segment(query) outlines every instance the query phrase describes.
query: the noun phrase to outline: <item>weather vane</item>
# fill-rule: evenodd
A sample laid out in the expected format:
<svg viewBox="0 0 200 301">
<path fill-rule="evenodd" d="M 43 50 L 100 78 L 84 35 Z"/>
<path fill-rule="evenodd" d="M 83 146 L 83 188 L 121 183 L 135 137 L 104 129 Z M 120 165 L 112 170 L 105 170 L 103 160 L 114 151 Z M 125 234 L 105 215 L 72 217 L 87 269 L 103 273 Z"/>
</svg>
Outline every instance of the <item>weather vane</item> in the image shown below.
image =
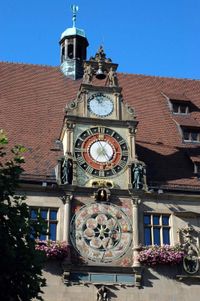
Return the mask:
<svg viewBox="0 0 200 301">
<path fill-rule="evenodd" d="M 76 17 L 78 10 L 78 6 L 76 5 L 71 5 L 71 8 L 73 15 L 72 17 L 73 27 L 76 27 Z"/>
</svg>

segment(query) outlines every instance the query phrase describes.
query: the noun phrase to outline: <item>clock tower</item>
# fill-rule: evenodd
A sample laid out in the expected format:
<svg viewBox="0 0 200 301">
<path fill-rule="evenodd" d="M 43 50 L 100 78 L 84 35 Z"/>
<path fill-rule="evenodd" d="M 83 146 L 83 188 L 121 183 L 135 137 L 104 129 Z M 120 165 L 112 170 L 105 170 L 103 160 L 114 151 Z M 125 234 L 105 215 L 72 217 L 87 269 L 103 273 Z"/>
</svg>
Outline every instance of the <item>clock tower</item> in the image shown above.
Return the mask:
<svg viewBox="0 0 200 301">
<path fill-rule="evenodd" d="M 107 58 L 101 46 L 95 56 L 84 62 L 84 70 L 83 79 L 76 97 L 67 104 L 65 117 L 60 139 L 63 143 L 64 157 L 59 163 L 58 174 L 58 183 L 65 192 L 67 221 L 66 225 L 66 239 L 71 247 L 71 258 L 66 261 L 64 267 L 64 277 L 67 284 L 77 282 L 98 283 L 104 285 L 114 284 L 137 285 L 138 273 L 140 265 L 137 259 L 138 243 L 138 192 L 146 189 L 144 172 L 145 168 L 143 163 L 137 160 L 135 152 L 135 137 L 137 125 L 134 110 L 123 101 L 122 89 L 119 85 L 116 71 L 118 65 Z"/>
</svg>

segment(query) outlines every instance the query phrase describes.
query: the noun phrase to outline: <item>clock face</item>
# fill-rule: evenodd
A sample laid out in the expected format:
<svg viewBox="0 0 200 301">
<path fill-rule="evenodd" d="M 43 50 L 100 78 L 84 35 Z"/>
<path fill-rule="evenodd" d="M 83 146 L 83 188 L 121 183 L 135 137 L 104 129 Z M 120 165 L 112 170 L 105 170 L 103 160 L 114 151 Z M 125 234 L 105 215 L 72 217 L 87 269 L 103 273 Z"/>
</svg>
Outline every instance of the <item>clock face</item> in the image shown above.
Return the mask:
<svg viewBox="0 0 200 301">
<path fill-rule="evenodd" d="M 105 95 L 101 93 L 96 93 L 98 94 L 93 94 L 88 100 L 88 107 L 89 111 L 99 117 L 105 117 L 109 115 L 113 112 L 114 105 L 112 100 L 108 97 Z"/>
<path fill-rule="evenodd" d="M 82 169 L 88 173 L 97 177 L 110 177 L 114 176 L 125 169 L 128 161 L 128 147 L 124 139 L 115 131 L 109 128 L 103 127 L 93 127 L 83 132 L 77 139 L 75 143 L 75 156 L 79 165 Z"/>
<path fill-rule="evenodd" d="M 104 263 L 111 262 L 123 256 L 131 246 L 132 238 L 132 226 L 129 218 L 121 208 L 115 205 L 108 203 L 92 203 L 84 206 L 76 213 L 72 219 L 70 227 L 70 232 L 71 240 L 73 245 L 80 255 L 87 259 L 97 262 Z"/>
</svg>

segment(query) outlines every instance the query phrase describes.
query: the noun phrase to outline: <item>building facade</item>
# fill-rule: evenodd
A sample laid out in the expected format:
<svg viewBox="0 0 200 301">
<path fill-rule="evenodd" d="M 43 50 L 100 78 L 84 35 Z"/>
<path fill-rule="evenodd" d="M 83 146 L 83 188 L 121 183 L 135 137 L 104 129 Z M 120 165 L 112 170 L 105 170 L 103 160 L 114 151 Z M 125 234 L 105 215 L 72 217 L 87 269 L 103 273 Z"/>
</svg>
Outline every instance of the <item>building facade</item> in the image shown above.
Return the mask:
<svg viewBox="0 0 200 301">
<path fill-rule="evenodd" d="M 44 301 L 85 300 L 136 300 L 140 301 L 159 300 L 195 300 L 200 291 L 199 248 L 200 214 L 199 198 L 200 194 L 200 81 L 193 80 L 169 78 L 117 73 L 117 65 L 108 58 L 101 46 L 95 55 L 87 61 L 87 51 L 88 43 L 84 30 L 75 27 L 76 7 L 73 5 L 73 27 L 64 31 L 60 38 L 61 58 L 61 67 L 53 67 L 8 63 L 0 63 L 0 71 L 1 127 L 6 131 L 11 142 L 24 144 L 28 149 L 26 157 L 25 171 L 21 178 L 20 193 L 26 194 L 32 220 L 40 213 L 46 221 L 49 232 L 39 238 L 43 241 L 49 240 L 66 242 L 69 247 L 68 255 L 63 261 L 56 260 L 47 263 L 44 268 L 44 274 L 47 279 L 47 286 L 44 290 Z"/>
</svg>

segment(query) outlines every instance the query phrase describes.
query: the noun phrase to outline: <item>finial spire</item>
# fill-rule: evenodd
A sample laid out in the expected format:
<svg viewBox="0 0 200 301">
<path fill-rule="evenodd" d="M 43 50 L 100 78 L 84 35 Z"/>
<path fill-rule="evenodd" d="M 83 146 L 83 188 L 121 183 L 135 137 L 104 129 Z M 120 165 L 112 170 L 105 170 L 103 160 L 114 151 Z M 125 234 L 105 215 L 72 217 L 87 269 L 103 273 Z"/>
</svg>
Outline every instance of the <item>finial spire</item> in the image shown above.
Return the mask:
<svg viewBox="0 0 200 301">
<path fill-rule="evenodd" d="M 73 27 L 76 27 L 76 17 L 78 10 L 78 6 L 73 4 L 72 6 L 71 4 L 71 8 L 73 15 L 72 17 Z"/>
</svg>

